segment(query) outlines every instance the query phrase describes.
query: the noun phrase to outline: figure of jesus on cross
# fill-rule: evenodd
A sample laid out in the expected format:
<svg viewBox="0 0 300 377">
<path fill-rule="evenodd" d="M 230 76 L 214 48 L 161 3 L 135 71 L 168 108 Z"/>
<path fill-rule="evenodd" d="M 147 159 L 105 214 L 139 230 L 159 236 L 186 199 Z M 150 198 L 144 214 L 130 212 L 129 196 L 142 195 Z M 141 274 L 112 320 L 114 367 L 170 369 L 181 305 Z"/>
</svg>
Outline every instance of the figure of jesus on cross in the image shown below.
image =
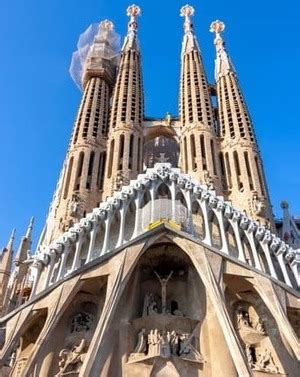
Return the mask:
<svg viewBox="0 0 300 377">
<path fill-rule="evenodd" d="M 172 270 L 167 278 L 161 278 L 155 270 L 154 272 L 159 280 L 159 281 L 161 285 L 161 289 L 162 305 L 162 314 L 166 314 L 167 306 L 167 288 L 166 290 L 167 284 L 173 275 L 173 271 Z"/>
</svg>

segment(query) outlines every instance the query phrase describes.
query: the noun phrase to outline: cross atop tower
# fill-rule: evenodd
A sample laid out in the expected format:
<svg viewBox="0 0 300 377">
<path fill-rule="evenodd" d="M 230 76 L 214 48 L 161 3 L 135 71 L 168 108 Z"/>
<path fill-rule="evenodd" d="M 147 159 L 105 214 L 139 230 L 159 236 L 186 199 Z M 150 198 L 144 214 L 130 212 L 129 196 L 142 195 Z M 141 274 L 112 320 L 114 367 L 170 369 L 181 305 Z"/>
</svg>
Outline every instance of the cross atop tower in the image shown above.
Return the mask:
<svg viewBox="0 0 300 377">
<path fill-rule="evenodd" d="M 223 39 L 221 35 L 224 32 L 225 28 L 225 23 L 219 20 L 213 21 L 210 27 L 210 32 L 215 33 L 216 35 L 216 37 L 214 41 L 215 44 L 217 49 L 219 50 L 223 48 L 224 48 L 224 43 Z"/>
<path fill-rule="evenodd" d="M 184 28 L 186 33 L 191 32 L 191 31 L 193 28 L 193 24 L 191 18 L 192 17 L 193 17 L 195 13 L 195 9 L 191 6 L 190 5 L 186 5 L 182 7 L 180 11 L 180 15 L 181 17 L 185 17 Z"/>
<path fill-rule="evenodd" d="M 128 25 L 129 31 L 136 31 L 138 27 L 137 21 L 137 17 L 141 15 L 141 8 L 138 6 L 134 4 L 127 8 L 127 16 L 131 17 Z"/>
</svg>

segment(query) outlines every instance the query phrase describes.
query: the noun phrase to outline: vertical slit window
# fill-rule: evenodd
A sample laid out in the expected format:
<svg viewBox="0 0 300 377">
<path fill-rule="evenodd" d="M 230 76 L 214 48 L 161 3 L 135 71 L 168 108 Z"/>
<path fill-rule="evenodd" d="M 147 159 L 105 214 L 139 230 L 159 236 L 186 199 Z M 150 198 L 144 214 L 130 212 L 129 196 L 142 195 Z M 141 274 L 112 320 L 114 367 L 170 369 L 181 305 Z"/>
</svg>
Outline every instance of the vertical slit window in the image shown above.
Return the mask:
<svg viewBox="0 0 300 377">
<path fill-rule="evenodd" d="M 141 142 L 140 138 L 138 138 L 138 142 L 137 147 L 138 148 L 137 155 L 137 161 L 136 163 L 137 169 L 138 174 L 140 171 L 141 164 L 140 160 L 141 148 Z"/>
<path fill-rule="evenodd" d="M 238 189 L 241 190 L 243 189 L 243 183 L 241 181 L 241 171 L 240 166 L 239 159 L 237 151 L 234 151 L 233 155 L 235 168 L 237 177 L 238 185 Z"/>
<path fill-rule="evenodd" d="M 214 144 L 213 140 L 210 141 L 211 147 L 211 151 L 212 157 L 213 167 L 214 175 L 217 175 L 216 166 L 215 151 Z"/>
<path fill-rule="evenodd" d="M 245 160 L 246 168 L 249 181 L 249 184 L 250 190 L 254 190 L 253 180 L 251 171 L 249 159 L 248 152 L 244 152 L 244 156 Z"/>
<path fill-rule="evenodd" d="M 91 189 L 92 179 L 93 173 L 93 169 L 95 156 L 95 152 L 93 150 L 90 155 L 89 165 L 88 170 L 88 174 L 86 184 L 86 189 L 89 190 Z"/>
<path fill-rule="evenodd" d="M 123 168 L 124 151 L 124 146 L 125 136 L 123 135 L 120 136 L 119 145 L 119 159 L 118 170 L 122 170 Z"/>
<path fill-rule="evenodd" d="M 228 188 L 228 184 L 226 174 L 225 162 L 224 157 L 224 155 L 221 151 L 219 154 L 219 158 L 221 170 L 222 178 L 222 182 L 224 190 L 227 190 Z"/>
<path fill-rule="evenodd" d="M 225 156 L 226 163 L 226 167 L 228 182 L 228 187 L 231 188 L 232 186 L 232 181 L 231 170 L 229 158 L 229 154 L 227 152 Z"/>
<path fill-rule="evenodd" d="M 99 161 L 98 172 L 97 183 L 99 190 L 103 190 L 104 178 L 105 167 L 106 161 L 106 152 L 104 152 L 100 154 Z"/>
<path fill-rule="evenodd" d="M 259 162 L 257 156 L 255 156 L 255 162 L 258 176 L 261 188 L 261 192 L 264 196 L 265 194 L 264 185 L 264 181 L 262 175 Z"/>
<path fill-rule="evenodd" d="M 184 155 L 185 169 L 185 173 L 187 173 L 188 169 L 188 163 L 187 148 L 187 141 L 185 136 L 183 143 L 184 141 Z"/>
<path fill-rule="evenodd" d="M 115 140 L 113 139 L 111 143 L 110 154 L 109 159 L 109 163 L 108 178 L 111 178 L 112 173 L 113 161 L 114 154 Z"/>
<path fill-rule="evenodd" d="M 200 138 L 201 151 L 202 163 L 203 170 L 207 170 L 206 154 L 206 150 L 205 145 L 204 135 L 201 135 Z"/>
<path fill-rule="evenodd" d="M 195 139 L 194 135 L 191 135 L 190 139 L 191 145 L 192 164 L 191 169 L 193 170 L 197 169 L 196 158 L 196 152 L 195 143 Z"/>
<path fill-rule="evenodd" d="M 77 171 L 75 185 L 75 190 L 79 190 L 80 188 L 80 181 L 82 173 L 84 160 L 84 152 L 80 152 L 79 158 L 78 160 Z"/>
<path fill-rule="evenodd" d="M 74 157 L 71 157 L 70 161 L 69 162 L 68 171 L 66 180 L 65 185 L 64 195 L 64 199 L 66 199 L 68 195 L 69 188 L 70 182 L 73 166 Z"/>
<path fill-rule="evenodd" d="M 131 171 L 133 164 L 133 157 L 134 141 L 134 137 L 133 133 L 130 137 L 130 141 L 129 158 L 129 168 Z"/>
</svg>

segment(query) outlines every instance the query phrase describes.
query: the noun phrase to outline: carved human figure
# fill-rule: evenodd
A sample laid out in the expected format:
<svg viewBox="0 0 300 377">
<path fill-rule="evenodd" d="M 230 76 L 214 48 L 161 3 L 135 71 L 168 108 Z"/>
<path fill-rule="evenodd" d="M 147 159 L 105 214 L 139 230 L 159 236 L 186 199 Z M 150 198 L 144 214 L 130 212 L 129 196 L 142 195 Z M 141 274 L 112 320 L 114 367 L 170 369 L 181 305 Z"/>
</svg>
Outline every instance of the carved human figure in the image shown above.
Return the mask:
<svg viewBox="0 0 300 377">
<path fill-rule="evenodd" d="M 134 351 L 134 353 L 146 353 L 147 349 L 147 344 L 145 336 L 146 332 L 146 330 L 145 328 L 141 330 L 138 335 L 138 341 L 136 347 Z"/>
<path fill-rule="evenodd" d="M 167 278 L 161 278 L 155 270 L 155 273 L 161 285 L 161 289 L 162 305 L 162 314 L 166 314 L 167 310 L 167 285 L 173 274 L 173 272 L 172 270 Z"/>
<path fill-rule="evenodd" d="M 60 352 L 59 357 L 60 357 L 59 366 L 60 369 L 58 374 L 54 377 L 59 377 L 63 376 L 67 373 L 73 371 L 74 372 L 78 371 L 84 360 L 86 354 L 84 351 L 86 347 L 86 340 L 82 339 L 79 345 L 75 346 L 74 346 L 72 350 L 64 349 Z"/>
<path fill-rule="evenodd" d="M 246 327 L 251 327 L 250 325 L 249 314 L 247 312 L 240 308 L 237 312 L 237 327 L 238 329 L 242 329 Z"/>
<path fill-rule="evenodd" d="M 160 348 L 161 336 L 156 328 L 155 330 L 151 330 L 148 336 L 148 342 L 149 350 L 148 355 L 153 356 L 158 356 L 160 353 Z"/>
<path fill-rule="evenodd" d="M 154 295 L 152 293 L 147 295 L 146 296 L 144 301 L 143 316 L 149 316 L 154 315 L 158 313 L 158 306 L 157 301 Z"/>
<path fill-rule="evenodd" d="M 160 349 L 161 353 L 160 351 L 161 356 L 165 358 L 169 358 L 171 355 L 171 350 L 170 343 L 171 339 L 170 336 L 170 332 L 163 332 L 163 334 L 161 336 L 160 341 L 161 345 Z"/>
<path fill-rule="evenodd" d="M 179 337 L 174 330 L 170 334 L 170 343 L 171 351 L 172 355 L 176 355 L 177 356 L 179 352 Z"/>
</svg>

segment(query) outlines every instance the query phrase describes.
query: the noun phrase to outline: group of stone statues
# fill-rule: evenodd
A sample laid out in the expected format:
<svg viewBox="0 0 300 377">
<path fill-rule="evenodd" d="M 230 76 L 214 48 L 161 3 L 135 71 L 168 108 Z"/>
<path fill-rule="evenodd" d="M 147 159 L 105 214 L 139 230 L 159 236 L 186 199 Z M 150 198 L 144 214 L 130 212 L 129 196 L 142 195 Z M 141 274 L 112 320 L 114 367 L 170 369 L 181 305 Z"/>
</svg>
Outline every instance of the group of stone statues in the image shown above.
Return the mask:
<svg viewBox="0 0 300 377">
<path fill-rule="evenodd" d="M 252 370 L 260 371 L 275 374 L 279 373 L 279 369 L 275 362 L 268 340 L 268 336 L 263 322 L 258 316 L 254 321 L 249 314 L 249 310 L 241 306 L 236 310 L 236 326 L 240 337 L 244 344 L 248 363 Z"/>
<path fill-rule="evenodd" d="M 157 329 L 147 331 L 146 329 L 142 329 L 139 333 L 136 347 L 134 351 L 130 356 L 130 361 L 140 360 L 147 358 L 158 357 L 169 358 L 173 356 L 197 362 L 202 362 L 203 360 L 201 354 L 197 350 L 192 343 L 193 335 L 186 333 L 179 333 L 175 331 L 161 331 Z"/>
</svg>

